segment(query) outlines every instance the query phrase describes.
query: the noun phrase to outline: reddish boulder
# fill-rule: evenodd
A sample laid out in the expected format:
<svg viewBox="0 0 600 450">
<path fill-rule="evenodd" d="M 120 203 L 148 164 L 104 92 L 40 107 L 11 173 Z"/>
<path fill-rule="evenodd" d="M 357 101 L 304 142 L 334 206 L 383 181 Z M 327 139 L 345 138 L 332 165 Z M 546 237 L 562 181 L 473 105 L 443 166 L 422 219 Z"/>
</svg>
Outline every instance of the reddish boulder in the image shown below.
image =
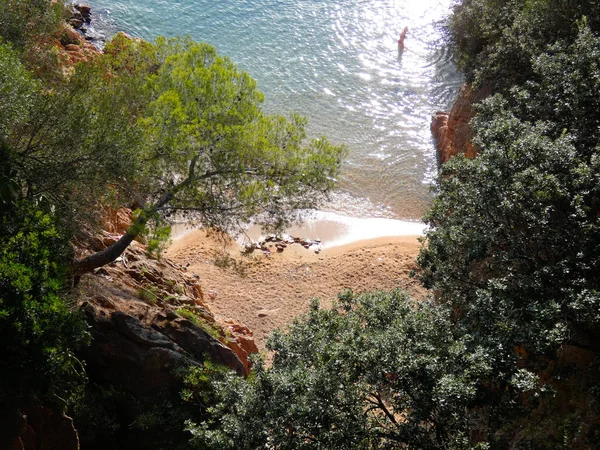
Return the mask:
<svg viewBox="0 0 600 450">
<path fill-rule="evenodd" d="M 40 404 L 35 404 L 22 411 L 16 411 L 11 415 L 0 415 L 0 448 L 8 450 L 80 450 L 79 437 L 71 418 L 51 408 L 46 407 Z"/>
<path fill-rule="evenodd" d="M 490 91 L 488 88 L 482 88 L 474 92 L 470 84 L 464 84 L 460 89 L 450 113 L 442 112 L 437 112 L 432 119 L 431 130 L 433 136 L 435 140 L 439 165 L 443 164 L 452 157 L 458 154 L 464 154 L 470 158 L 476 157 L 478 151 L 472 142 L 473 132 L 469 124 L 474 114 L 473 107 L 473 103 L 479 101 L 489 95 Z"/>
<path fill-rule="evenodd" d="M 236 321 L 228 319 L 220 323 L 221 327 L 232 337 L 225 344 L 234 351 L 248 372 L 250 371 L 252 365 L 248 357 L 253 353 L 258 353 L 259 351 L 254 339 L 252 331 L 245 325 Z"/>
</svg>

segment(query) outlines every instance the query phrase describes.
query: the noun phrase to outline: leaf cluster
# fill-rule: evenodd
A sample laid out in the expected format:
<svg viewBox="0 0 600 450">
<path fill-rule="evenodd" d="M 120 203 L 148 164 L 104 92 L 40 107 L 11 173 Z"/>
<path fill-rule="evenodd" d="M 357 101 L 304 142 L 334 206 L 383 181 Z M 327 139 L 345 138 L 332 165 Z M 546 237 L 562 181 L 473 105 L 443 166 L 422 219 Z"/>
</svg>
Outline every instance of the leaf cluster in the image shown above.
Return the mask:
<svg viewBox="0 0 600 450">
<path fill-rule="evenodd" d="M 467 50 L 464 42 L 455 41 L 469 59 L 465 64 L 476 83 L 490 83 L 496 93 L 475 106 L 476 115 L 471 123 L 478 155 L 474 160 L 457 156 L 443 166 L 435 187 L 436 199 L 425 219 L 430 226 L 418 261 L 423 269 L 421 278 L 441 302 L 451 307 L 453 322 L 464 328 L 489 356 L 492 376 L 487 385 L 489 405 L 500 405 L 506 401 L 493 395 L 507 383 L 520 385 L 535 373 L 544 373 L 550 384 L 559 385 L 565 380 L 580 380 L 582 390 L 592 388 L 585 364 L 574 366 L 566 376 L 547 368 L 563 366 L 556 360 L 559 352 L 583 352 L 592 360 L 599 355 L 600 303 L 598 279 L 600 240 L 599 218 L 600 134 L 597 92 L 600 85 L 600 41 L 597 6 L 592 2 L 492 2 L 464 1 L 455 8 L 454 39 L 465 37 L 461 25 L 480 38 L 479 47 Z M 563 412 L 535 410 L 539 404 L 530 398 L 520 403 L 524 410 L 553 423 L 569 422 Z M 490 430 L 516 429 L 520 424 L 506 416 L 490 422 Z M 596 409 L 581 420 L 581 430 L 594 428 L 598 415 Z M 582 432 L 576 439 L 566 427 L 565 442 L 577 442 L 584 448 L 590 437 Z M 477 20 L 476 12 L 486 11 L 486 18 L 497 14 L 503 26 Z M 522 439 L 536 448 L 545 433 L 538 430 L 536 439 Z"/>
<path fill-rule="evenodd" d="M 193 214 L 207 227 L 236 231 L 253 219 L 273 228 L 281 228 L 297 218 L 295 210 L 317 206 L 332 188 L 346 151 L 344 147 L 331 145 L 325 138 L 306 140 L 306 120 L 296 114 L 288 119 L 264 114 L 260 108 L 263 98 L 252 78 L 207 44 L 194 43 L 190 38 L 159 39 L 153 44 L 118 35 L 93 62 L 77 65 L 68 78 L 53 81 L 51 86 L 33 78 L 18 60 L 19 54 L 4 44 L 0 50 L 0 71 L 6 80 L 6 89 L 0 91 L 0 132 L 17 170 L 15 180 L 25 198 L 46 197 L 60 210 L 65 221 L 81 225 L 92 220 L 98 203 L 105 197 L 116 199 L 116 204 L 141 207 L 140 232 L 150 223 L 161 226 L 161 220 L 172 214 Z"/>
<path fill-rule="evenodd" d="M 600 241 L 598 214 L 600 205 L 598 145 L 599 141 L 597 100 L 588 88 L 597 88 L 600 39 L 584 27 L 572 45 L 551 46 L 553 54 L 544 53 L 537 58 L 534 66 L 539 80 L 511 90 L 508 98 L 498 95 L 483 101 L 472 124 L 476 134 L 475 143 L 481 150 L 477 159 L 456 158 L 443 167 L 437 189 L 438 196 L 426 220 L 434 227 L 427 235 L 428 247 L 420 256 L 426 283 L 438 290 L 441 298 L 455 305 L 465 318 L 474 313 L 473 323 L 495 339 L 505 339 L 507 352 L 515 345 L 524 346 L 530 351 L 544 352 L 565 341 L 573 330 L 581 328 L 595 335 L 600 324 L 594 309 L 598 307 L 598 286 L 596 274 L 600 263 L 598 256 Z M 540 111 L 550 111 L 541 118 Z"/>
<path fill-rule="evenodd" d="M 0 215 L 0 340 L 1 344 L 0 353 L 4 368 L 0 377 L 0 404 L 7 409 L 25 407 L 34 397 L 64 410 L 73 401 L 85 379 L 84 368 L 73 353 L 76 348 L 87 343 L 89 337 L 82 318 L 68 307 L 63 286 L 65 255 L 67 251 L 64 238 L 55 227 L 55 218 L 33 205 L 21 203 L 3 209 Z"/>
<path fill-rule="evenodd" d="M 22 50 L 33 45 L 36 39 L 45 37 L 58 29 L 63 19 L 64 11 L 64 7 L 62 2 L 54 2 L 46 0 L 3 0 L 0 5 L 0 38 L 6 42 L 10 42 L 16 47 Z"/>
<path fill-rule="evenodd" d="M 450 42 L 456 49 L 458 63 L 469 81 L 474 81 L 479 85 L 491 85 L 496 93 L 534 78 L 532 64 L 535 58 L 546 49 L 547 45 L 560 41 L 573 41 L 578 32 L 578 21 L 586 17 L 592 30 L 596 31 L 600 30 L 600 9 L 595 1 L 584 0 L 526 0 L 463 0 L 455 4 L 453 11 L 447 22 L 447 34 Z"/>
<path fill-rule="evenodd" d="M 242 449 L 271 448 L 291 449 L 314 448 L 328 449 L 393 448 L 472 448 L 469 442 L 469 408 L 477 403 L 479 383 L 491 371 L 486 355 L 471 347 L 468 334 L 457 339 L 446 308 L 411 301 L 402 291 L 368 293 L 356 296 L 349 292 L 343 294 L 331 309 L 322 310 L 315 301 L 309 314 L 296 320 L 287 332 L 275 332 L 270 339 L 267 347 L 274 352 L 271 368 L 258 361 L 248 381 L 232 375 L 215 384 L 219 403 L 211 409 L 212 419 L 198 424 L 189 424 L 199 448 Z"/>
</svg>

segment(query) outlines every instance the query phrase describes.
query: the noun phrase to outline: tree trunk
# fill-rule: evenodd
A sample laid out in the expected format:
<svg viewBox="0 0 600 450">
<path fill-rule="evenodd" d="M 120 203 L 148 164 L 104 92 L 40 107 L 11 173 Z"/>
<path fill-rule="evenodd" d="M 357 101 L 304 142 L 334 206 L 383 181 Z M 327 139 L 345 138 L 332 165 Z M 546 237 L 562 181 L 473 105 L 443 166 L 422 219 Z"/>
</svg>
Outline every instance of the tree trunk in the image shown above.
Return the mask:
<svg viewBox="0 0 600 450">
<path fill-rule="evenodd" d="M 126 250 L 131 243 L 140 233 L 144 228 L 149 218 L 159 205 L 167 203 L 171 196 L 168 192 L 156 205 L 143 209 L 133 225 L 129 227 L 128 231 L 115 243 L 105 249 L 90 255 L 82 259 L 75 261 L 72 267 L 71 274 L 74 278 L 75 284 L 78 284 L 79 279 L 83 274 L 91 272 L 97 268 L 101 267 L 114 261 Z"/>
<path fill-rule="evenodd" d="M 196 155 L 190 162 L 188 177 L 180 183 L 164 193 L 160 199 L 153 205 L 144 207 L 142 211 L 135 222 L 119 240 L 110 246 L 103 250 L 90 255 L 73 263 L 71 274 L 74 278 L 75 283 L 78 283 L 79 279 L 83 274 L 91 272 L 97 268 L 101 267 L 114 261 L 121 255 L 144 228 L 149 219 L 155 213 L 162 207 L 168 203 L 176 194 L 184 188 L 190 185 L 195 178 L 195 170 L 199 155 Z M 203 176 L 208 177 L 214 175 L 210 173 Z"/>
<path fill-rule="evenodd" d="M 132 234 L 128 231 L 115 243 L 103 250 L 95 253 L 75 262 L 73 266 L 72 274 L 78 278 L 83 274 L 91 272 L 97 268 L 101 267 L 114 261 L 122 254 L 136 237 L 138 233 Z"/>
</svg>

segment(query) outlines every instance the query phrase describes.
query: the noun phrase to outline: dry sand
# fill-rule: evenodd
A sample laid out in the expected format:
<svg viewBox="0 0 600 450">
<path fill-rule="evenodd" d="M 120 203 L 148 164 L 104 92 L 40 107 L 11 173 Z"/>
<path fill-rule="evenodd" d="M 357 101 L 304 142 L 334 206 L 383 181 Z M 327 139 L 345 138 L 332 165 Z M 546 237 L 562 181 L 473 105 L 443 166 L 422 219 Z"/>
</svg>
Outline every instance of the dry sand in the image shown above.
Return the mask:
<svg viewBox="0 0 600 450">
<path fill-rule="evenodd" d="M 318 297 L 323 306 L 328 306 L 341 290 L 349 288 L 356 292 L 379 289 L 387 290 L 398 287 L 404 288 L 417 298 L 425 295 L 425 291 L 409 274 L 415 267 L 414 261 L 420 246 L 417 236 L 399 236 L 366 240 L 324 249 L 318 254 L 312 249 L 306 249 L 298 244 L 290 245 L 281 254 L 275 251 L 268 257 L 258 250 L 250 256 L 241 256 L 239 243 L 231 242 L 227 244 L 220 243 L 200 229 L 186 233 L 174 240 L 167 252 L 167 256 L 184 266 L 188 265 L 188 272 L 199 276 L 205 295 L 205 300 L 217 318 L 231 318 L 244 323 L 252 330 L 259 348 L 264 349 L 265 339 L 272 330 L 283 327 L 292 322 L 293 318 L 307 311 L 311 298 Z"/>
</svg>

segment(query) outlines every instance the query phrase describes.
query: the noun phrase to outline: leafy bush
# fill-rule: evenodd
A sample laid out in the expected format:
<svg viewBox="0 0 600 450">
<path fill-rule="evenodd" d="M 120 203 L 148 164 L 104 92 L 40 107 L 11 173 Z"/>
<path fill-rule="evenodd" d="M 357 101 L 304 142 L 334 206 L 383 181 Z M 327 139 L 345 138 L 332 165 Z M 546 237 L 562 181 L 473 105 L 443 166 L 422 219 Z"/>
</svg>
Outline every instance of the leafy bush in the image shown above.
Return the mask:
<svg viewBox="0 0 600 450">
<path fill-rule="evenodd" d="M 428 246 L 421 253 L 420 260 L 426 284 L 435 289 L 441 299 L 452 304 L 461 320 L 467 321 L 469 330 L 481 330 L 482 339 L 502 343 L 504 352 L 511 355 L 513 346 L 522 346 L 529 352 L 552 352 L 571 335 L 583 332 L 594 337 L 600 330 L 598 271 L 600 267 L 600 191 L 598 187 L 600 164 L 597 153 L 600 137 L 598 125 L 598 101 L 595 94 L 600 72 L 600 39 L 584 27 L 573 44 L 553 46 L 554 54 L 541 54 L 535 62 L 536 80 L 512 90 L 507 99 L 499 95 L 489 98 L 480 105 L 472 125 L 476 133 L 475 142 L 481 152 L 476 159 L 455 158 L 444 166 L 436 190 L 438 195 L 426 219 L 432 227 L 427 234 Z"/>
<path fill-rule="evenodd" d="M 492 84 L 497 92 L 504 92 L 512 86 L 533 79 L 532 62 L 540 54 L 546 50 L 547 46 L 562 40 L 573 40 L 578 32 L 578 21 L 586 16 L 592 30 L 600 31 L 600 10 L 596 2 L 572 0 L 462 0 L 455 5 L 453 12 L 448 21 L 448 37 L 457 50 L 459 66 L 466 72 L 467 78 L 480 84 Z"/>
<path fill-rule="evenodd" d="M 0 37 L 5 41 L 10 42 L 17 47 L 22 49 L 27 45 L 32 45 L 34 39 L 44 36 L 56 30 L 63 19 L 64 8 L 62 2 L 55 2 L 48 0 L 12 0 L 2 2 L 2 6 L 0 9 Z"/>
<path fill-rule="evenodd" d="M 268 348 L 274 352 L 272 367 L 268 368 L 259 360 L 252 375 L 247 380 L 230 374 L 224 380 L 214 383 L 219 404 L 209 409 L 212 419 L 189 425 L 198 445 L 222 449 L 278 448 L 283 449 L 326 448 L 346 449 L 401 448 L 469 448 L 469 407 L 477 403 L 480 384 L 490 371 L 487 355 L 471 345 L 471 336 L 457 337 L 446 308 L 412 302 L 402 291 L 372 293 L 355 296 L 349 292 L 340 296 L 339 302 L 331 310 L 322 310 L 315 301 L 308 315 L 296 320 L 287 333 L 277 332 L 269 339 Z"/>
<path fill-rule="evenodd" d="M 82 317 L 71 311 L 65 300 L 63 286 L 68 249 L 66 245 L 67 239 L 56 230 L 53 216 L 32 205 L 22 202 L 12 207 L 3 208 L 0 214 L 0 332 L 1 358 L 5 368 L 0 375 L 0 404 L 7 408 L 22 407 L 35 397 L 63 409 L 72 402 L 85 378 L 83 366 L 73 354 L 74 350 L 89 340 Z"/>
<path fill-rule="evenodd" d="M 450 25 L 452 39 L 457 44 L 461 61 L 474 83 L 491 85 L 496 94 L 476 105 L 476 117 L 471 121 L 479 154 L 475 159 L 456 157 L 443 166 L 435 187 L 436 199 L 425 219 L 430 226 L 419 260 L 423 280 L 441 302 L 451 308 L 453 321 L 471 335 L 473 342 L 485 350 L 491 368 L 486 405 L 503 404 L 494 396 L 507 385 L 534 385 L 533 373 L 541 374 L 557 390 L 556 397 L 574 399 L 572 386 L 578 386 L 579 402 L 570 404 L 568 413 L 550 398 L 525 397 L 516 403 L 527 416 L 506 416 L 500 408 L 490 422 L 490 443 L 501 448 L 588 448 L 596 439 L 598 411 L 588 405 L 588 396 L 596 387 L 587 374 L 586 362 L 571 367 L 558 360 L 559 352 L 583 352 L 589 360 L 598 360 L 600 327 L 600 286 L 597 274 L 600 267 L 600 158 L 600 118 L 597 92 L 600 87 L 600 10 L 594 2 L 533 0 L 526 1 L 465 0 L 456 6 Z M 497 16 L 498 22 L 485 20 Z"/>
</svg>

